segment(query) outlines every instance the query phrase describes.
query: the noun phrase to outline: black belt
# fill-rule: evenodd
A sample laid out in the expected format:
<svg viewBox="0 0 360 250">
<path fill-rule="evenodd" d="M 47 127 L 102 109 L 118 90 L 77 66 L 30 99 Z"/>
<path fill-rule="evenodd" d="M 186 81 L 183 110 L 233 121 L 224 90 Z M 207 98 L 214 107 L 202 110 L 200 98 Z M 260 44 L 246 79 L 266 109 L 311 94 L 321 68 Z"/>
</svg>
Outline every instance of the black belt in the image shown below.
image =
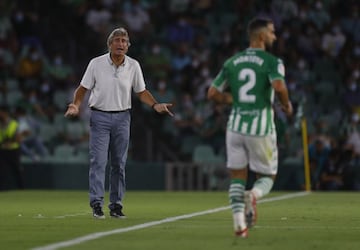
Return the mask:
<svg viewBox="0 0 360 250">
<path fill-rule="evenodd" d="M 128 111 L 128 109 L 124 110 L 114 111 L 106 111 L 100 110 L 94 107 L 90 107 L 91 110 L 96 111 L 107 113 L 117 113 L 124 112 Z"/>
</svg>

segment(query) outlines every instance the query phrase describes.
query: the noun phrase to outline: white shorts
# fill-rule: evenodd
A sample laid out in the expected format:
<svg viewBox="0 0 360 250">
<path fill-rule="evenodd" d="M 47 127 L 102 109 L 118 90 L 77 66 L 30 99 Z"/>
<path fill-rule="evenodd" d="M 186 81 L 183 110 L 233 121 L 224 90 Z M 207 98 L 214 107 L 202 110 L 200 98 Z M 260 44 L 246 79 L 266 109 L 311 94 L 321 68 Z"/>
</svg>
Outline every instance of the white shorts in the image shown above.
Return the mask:
<svg viewBox="0 0 360 250">
<path fill-rule="evenodd" d="M 256 173 L 268 175 L 276 175 L 278 167 L 278 151 L 277 146 L 276 131 L 266 136 L 260 137 L 253 136 L 249 136 L 231 131 L 227 131 L 226 134 L 227 162 L 227 167 L 231 169 L 244 169 L 249 165 L 250 169 Z"/>
</svg>

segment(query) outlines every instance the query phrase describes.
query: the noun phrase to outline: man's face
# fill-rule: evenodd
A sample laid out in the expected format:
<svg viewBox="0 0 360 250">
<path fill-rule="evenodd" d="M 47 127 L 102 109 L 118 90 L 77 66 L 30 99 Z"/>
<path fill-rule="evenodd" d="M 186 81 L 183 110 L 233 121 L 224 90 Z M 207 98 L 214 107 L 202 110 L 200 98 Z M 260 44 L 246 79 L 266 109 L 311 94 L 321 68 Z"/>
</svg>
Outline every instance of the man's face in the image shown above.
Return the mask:
<svg viewBox="0 0 360 250">
<path fill-rule="evenodd" d="M 273 44 L 276 39 L 275 30 L 274 25 L 271 23 L 269 23 L 264 31 L 264 40 L 266 48 L 266 49 L 270 49 L 271 48 Z"/>
<path fill-rule="evenodd" d="M 128 38 L 127 36 L 115 36 L 112 41 L 110 45 L 110 50 L 111 54 L 117 56 L 124 55 L 127 53 L 129 45 Z"/>
</svg>

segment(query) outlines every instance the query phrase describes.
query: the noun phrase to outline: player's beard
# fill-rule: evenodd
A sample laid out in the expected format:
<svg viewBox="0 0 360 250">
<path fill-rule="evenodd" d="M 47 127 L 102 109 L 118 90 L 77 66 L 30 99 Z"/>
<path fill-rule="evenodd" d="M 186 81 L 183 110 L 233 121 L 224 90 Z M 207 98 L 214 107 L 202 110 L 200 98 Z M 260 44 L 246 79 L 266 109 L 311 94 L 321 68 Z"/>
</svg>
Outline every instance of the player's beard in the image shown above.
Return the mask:
<svg viewBox="0 0 360 250">
<path fill-rule="evenodd" d="M 266 41 L 265 43 L 265 47 L 266 51 L 271 51 L 272 50 L 274 41 Z"/>
<path fill-rule="evenodd" d="M 265 43 L 265 47 L 266 51 L 268 51 L 270 53 L 276 53 L 277 49 L 278 49 L 277 40 L 273 40 L 272 42 L 269 41 Z"/>
</svg>

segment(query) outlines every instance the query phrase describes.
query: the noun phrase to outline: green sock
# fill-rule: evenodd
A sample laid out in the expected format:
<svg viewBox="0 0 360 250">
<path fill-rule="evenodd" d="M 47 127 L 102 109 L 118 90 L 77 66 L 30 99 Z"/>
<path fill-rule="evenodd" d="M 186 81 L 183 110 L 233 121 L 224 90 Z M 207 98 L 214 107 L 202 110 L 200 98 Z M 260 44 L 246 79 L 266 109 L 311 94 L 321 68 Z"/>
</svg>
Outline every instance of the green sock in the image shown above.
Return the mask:
<svg viewBox="0 0 360 250">
<path fill-rule="evenodd" d="M 244 202 L 245 182 L 246 184 L 245 180 L 239 179 L 232 179 L 231 182 L 229 190 L 229 199 L 230 203 L 233 213 L 243 212 L 245 206 Z"/>
<path fill-rule="evenodd" d="M 241 179 L 232 179 L 231 182 L 229 189 L 229 196 L 230 204 L 232 209 L 233 217 L 234 229 L 235 231 L 240 230 L 246 228 L 245 216 L 244 215 L 245 205 L 244 198 L 246 181 Z"/>
<path fill-rule="evenodd" d="M 260 177 L 262 178 L 257 179 L 252 189 L 253 194 L 254 194 L 256 199 L 258 199 L 268 194 L 271 190 L 273 186 L 274 182 L 272 178 L 268 177 Z"/>
</svg>

